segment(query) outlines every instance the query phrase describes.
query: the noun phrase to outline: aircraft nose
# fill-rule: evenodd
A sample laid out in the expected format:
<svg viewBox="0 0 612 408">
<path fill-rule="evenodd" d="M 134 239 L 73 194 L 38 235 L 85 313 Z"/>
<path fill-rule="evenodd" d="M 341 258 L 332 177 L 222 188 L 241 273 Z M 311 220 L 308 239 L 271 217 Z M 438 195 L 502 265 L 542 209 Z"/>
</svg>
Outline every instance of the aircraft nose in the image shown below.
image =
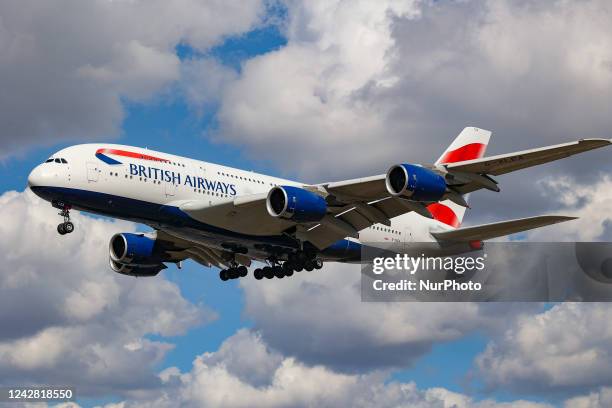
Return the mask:
<svg viewBox="0 0 612 408">
<path fill-rule="evenodd" d="M 44 176 L 43 175 L 40 164 L 39 166 L 35 167 L 30 173 L 28 177 L 28 185 L 31 189 L 31 187 L 35 187 L 43 185 Z"/>
</svg>

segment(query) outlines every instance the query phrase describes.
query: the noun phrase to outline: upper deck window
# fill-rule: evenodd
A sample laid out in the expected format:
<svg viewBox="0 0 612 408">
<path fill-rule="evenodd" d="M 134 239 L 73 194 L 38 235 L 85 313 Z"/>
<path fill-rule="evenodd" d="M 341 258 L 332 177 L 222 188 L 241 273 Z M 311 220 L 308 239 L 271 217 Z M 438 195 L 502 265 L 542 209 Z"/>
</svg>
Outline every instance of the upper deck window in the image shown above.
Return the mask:
<svg viewBox="0 0 612 408">
<path fill-rule="evenodd" d="M 60 159 L 62 163 L 67 164 L 67 163 L 66 159 L 62 158 Z"/>
<path fill-rule="evenodd" d="M 50 158 L 46 160 L 45 163 L 49 163 L 54 161 L 54 159 L 52 158 Z"/>
<path fill-rule="evenodd" d="M 58 158 L 57 157 L 54 161 L 56 162 L 54 163 L 61 163 L 60 159 Z"/>
</svg>

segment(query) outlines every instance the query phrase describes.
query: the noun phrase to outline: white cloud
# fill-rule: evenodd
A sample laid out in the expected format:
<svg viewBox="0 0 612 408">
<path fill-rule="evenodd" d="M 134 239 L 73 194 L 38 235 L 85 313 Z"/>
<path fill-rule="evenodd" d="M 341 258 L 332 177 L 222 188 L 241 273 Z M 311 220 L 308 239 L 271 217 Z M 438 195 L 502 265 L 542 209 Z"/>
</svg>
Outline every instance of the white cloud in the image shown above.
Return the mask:
<svg viewBox="0 0 612 408">
<path fill-rule="evenodd" d="M 584 184 L 574 178 L 566 177 L 545 178 L 539 184 L 542 192 L 542 196 L 554 203 L 558 204 L 558 212 L 580 218 L 577 220 L 558 225 L 550 229 L 536 230 L 528 234 L 529 240 L 554 241 L 612 241 L 612 178 L 606 174 L 601 174 L 600 178 L 592 184 Z"/>
<path fill-rule="evenodd" d="M 360 276 L 359 266 L 328 263 L 323 270 L 311 273 L 303 272 L 287 279 L 262 282 L 249 279 L 240 282 L 245 294 L 245 311 L 267 343 L 287 355 L 295 356 L 308 364 L 323 364 L 338 370 L 362 372 L 381 368 L 404 367 L 412 363 L 419 357 L 429 352 L 434 344 L 458 339 L 479 329 L 494 331 L 522 313 L 535 309 L 537 305 L 504 304 L 399 302 L 377 303 L 362 302 L 360 296 Z M 504 313 L 506 321 L 502 323 L 498 320 L 499 313 Z"/>
<path fill-rule="evenodd" d="M 0 241 L 0 252 L 4 253 L 0 277 L 0 323 L 0 376 L 5 383 L 39 382 L 47 385 L 50 381 L 77 386 L 83 395 L 109 391 L 119 392 L 153 386 L 159 382 L 153 371 L 173 345 L 161 340 L 150 340 L 145 337 L 150 334 L 169 336 L 184 334 L 189 328 L 214 318 L 214 314 L 201 305 L 195 305 L 183 298 L 177 286 L 160 276 L 154 279 L 137 279 L 113 273 L 108 266 L 108 241 L 115 231 L 134 231 L 134 224 L 120 221 L 112 222 L 89 218 L 73 211 L 76 232 L 60 237 L 55 230 L 60 219 L 56 210 L 28 191 L 23 193 L 7 192 L 0 196 L 0 235 L 11 238 Z"/>
<path fill-rule="evenodd" d="M 583 393 L 602 386 L 611 386 L 612 372 L 612 332 L 608 323 L 612 317 L 612 307 L 606 303 L 562 303 L 545 312 L 531 316 L 524 316 L 508 326 L 503 336 L 491 342 L 486 349 L 476 360 L 481 377 L 489 387 L 517 390 L 521 392 L 543 393 L 547 396 L 557 392 L 561 395 Z"/>
<path fill-rule="evenodd" d="M 604 408 L 608 407 L 612 405 L 612 388 L 608 387 L 604 387 L 587 395 L 575 397 L 565 401 L 564 408 Z"/>
<path fill-rule="evenodd" d="M 145 102 L 168 89 L 181 78 L 181 70 L 175 47 L 182 43 L 200 50 L 207 50 L 227 37 L 248 31 L 260 23 L 265 8 L 262 0 L 237 2 L 189 0 L 115 1 L 97 1 L 61 0 L 52 4 L 33 0 L 16 2 L 1 2 L 0 7 L 0 85 L 3 91 L 0 97 L 0 121 L 3 125 L 0 143 L 3 158 L 25 150 L 32 144 L 49 144 L 64 140 L 76 140 L 117 137 L 124 114 L 121 100 Z"/>
<path fill-rule="evenodd" d="M 181 91 L 188 103 L 198 114 L 202 114 L 206 108 L 209 108 L 213 103 L 217 102 L 226 86 L 237 78 L 237 73 L 228 67 L 211 58 L 192 58 L 183 62 L 181 66 L 182 72 Z"/>
<path fill-rule="evenodd" d="M 475 1 L 451 2 L 332 2 L 328 1 L 288 2 L 287 46 L 245 62 L 240 78 L 228 85 L 223 94 L 217 139 L 242 147 L 251 157 L 276 164 L 285 174 L 298 176 L 311 183 L 384 172 L 396 162 L 426 162 L 434 160 L 464 126 L 475 125 L 495 131 L 488 153 L 493 154 L 558 143 L 584 137 L 609 137 L 609 107 L 612 103 L 612 37 L 610 3 L 602 0 L 576 1 Z M 551 209 L 551 202 L 542 198 L 533 180 L 564 172 L 589 177 L 584 183 L 591 183 L 594 172 L 609 169 L 608 152 L 602 151 L 500 177 L 502 193 L 474 194 L 470 220 L 504 216 L 525 216 Z"/>
<path fill-rule="evenodd" d="M 122 402 L 120 408 L 142 407 L 168 407 L 180 405 L 186 407 L 289 407 L 334 406 L 439 408 L 501 408 L 505 407 L 546 408 L 550 405 L 521 401 L 514 401 L 510 403 L 497 403 L 491 400 L 475 401 L 469 397 L 440 388 L 419 390 L 413 382 L 405 383 L 389 381 L 386 374 L 378 372 L 365 375 L 352 375 L 339 373 L 319 365 L 309 366 L 293 358 L 284 357 L 269 348 L 256 333 L 244 329 L 225 341 L 219 351 L 204 354 L 195 359 L 191 372 L 181 373 L 175 369 L 162 373 L 163 387 Z M 266 374 L 255 382 L 239 374 L 249 370 L 256 361 L 266 365 L 271 361 L 275 361 Z M 105 408 L 118 407 L 114 403 Z M 254 349 L 256 356 L 249 355 Z"/>
</svg>

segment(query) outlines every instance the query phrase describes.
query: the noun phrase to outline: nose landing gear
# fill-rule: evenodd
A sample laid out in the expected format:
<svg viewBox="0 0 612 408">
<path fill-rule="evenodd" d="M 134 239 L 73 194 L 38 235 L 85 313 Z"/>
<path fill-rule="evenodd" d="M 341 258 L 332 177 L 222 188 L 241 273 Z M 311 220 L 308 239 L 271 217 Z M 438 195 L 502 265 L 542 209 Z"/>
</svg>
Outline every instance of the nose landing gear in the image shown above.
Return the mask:
<svg viewBox="0 0 612 408">
<path fill-rule="evenodd" d="M 60 203 L 54 203 L 53 205 L 61 210 L 58 214 L 63 217 L 64 221 L 63 223 L 58 224 L 57 229 L 58 233 L 61 235 L 72 233 L 74 230 L 74 224 L 70 220 L 70 214 L 69 212 L 71 207 L 69 205 Z"/>
</svg>

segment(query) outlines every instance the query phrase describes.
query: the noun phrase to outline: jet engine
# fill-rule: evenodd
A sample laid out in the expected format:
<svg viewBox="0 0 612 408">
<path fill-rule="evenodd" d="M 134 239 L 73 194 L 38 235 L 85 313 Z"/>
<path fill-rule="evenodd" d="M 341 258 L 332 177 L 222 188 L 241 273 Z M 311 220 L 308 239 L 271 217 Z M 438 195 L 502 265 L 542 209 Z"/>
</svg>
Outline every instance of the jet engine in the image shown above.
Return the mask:
<svg viewBox="0 0 612 408">
<path fill-rule="evenodd" d="M 385 182 L 388 192 L 393 196 L 401 196 L 415 201 L 436 202 L 442 199 L 446 191 L 446 183 L 443 177 L 436 173 L 426 168 L 417 165 L 409 164 L 399 164 L 391 167 L 387 173 Z"/>
<path fill-rule="evenodd" d="M 310 191 L 298 187 L 288 186 L 276 186 L 269 191 L 266 202 L 266 206 L 269 214 L 274 217 L 282 218 L 298 222 L 318 222 L 326 215 L 327 209 L 327 204 L 325 199 L 319 195 Z"/>
<path fill-rule="evenodd" d="M 148 236 L 144 234 L 124 233 L 118 233 L 112 237 L 109 244 L 110 264 L 111 269 L 116 272 L 121 274 L 133 276 L 155 276 L 162 270 L 166 268 L 163 262 L 174 261 L 166 255 L 158 243 L 155 237 Z"/>
<path fill-rule="evenodd" d="M 154 256 L 155 248 L 155 239 L 143 234 L 125 233 L 117 233 L 111 239 L 109 245 L 109 250 L 111 259 L 117 262 L 125 264 L 137 263 L 140 261 L 147 260 Z"/>
</svg>

